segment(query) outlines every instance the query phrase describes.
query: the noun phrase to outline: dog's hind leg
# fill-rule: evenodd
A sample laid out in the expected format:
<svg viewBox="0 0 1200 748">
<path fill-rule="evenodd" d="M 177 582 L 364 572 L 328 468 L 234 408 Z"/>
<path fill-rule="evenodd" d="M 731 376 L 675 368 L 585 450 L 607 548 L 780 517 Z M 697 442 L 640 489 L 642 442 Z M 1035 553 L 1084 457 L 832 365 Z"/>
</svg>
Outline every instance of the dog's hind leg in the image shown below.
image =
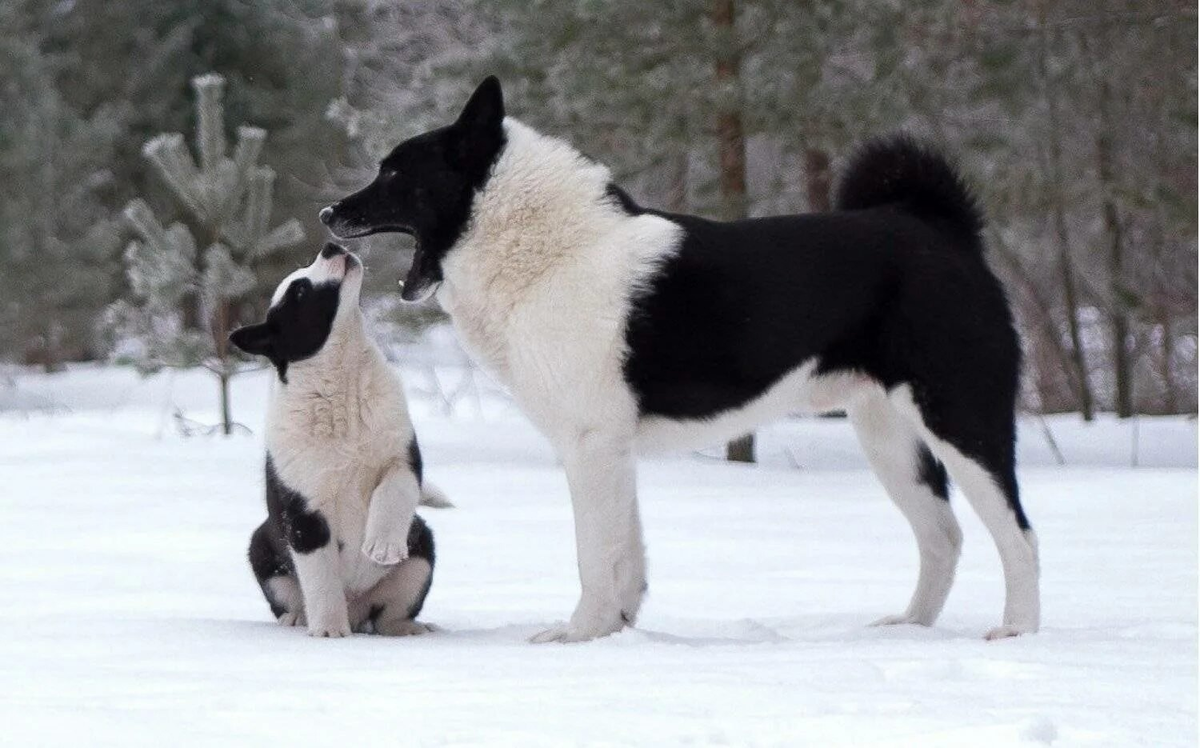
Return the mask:
<svg viewBox="0 0 1200 748">
<path fill-rule="evenodd" d="M 368 592 L 365 598 L 369 618 L 373 623 L 375 633 L 387 636 L 405 636 L 429 632 L 430 627 L 415 620 L 423 606 L 432 581 L 432 566 L 428 558 L 410 557 L 393 569 Z"/>
<path fill-rule="evenodd" d="M 850 419 L 871 466 L 891 498 L 909 522 L 917 542 L 919 553 L 919 573 L 916 587 L 906 612 L 877 620 L 873 625 L 906 624 L 933 625 L 942 609 L 953 581 L 962 541 L 961 531 L 949 505 L 945 471 L 921 441 L 915 430 L 880 393 L 860 400 L 849 409 Z"/>
<path fill-rule="evenodd" d="M 249 558 L 252 569 L 274 616 L 281 625 L 290 626 L 305 625 L 303 601 L 298 582 L 287 558 L 279 553 L 270 538 L 270 529 L 268 523 L 264 521 L 252 534 L 249 550 Z"/>
<path fill-rule="evenodd" d="M 951 409 L 947 403 L 934 400 L 917 405 L 907 387 L 894 392 L 891 398 L 909 421 L 919 428 L 930 449 L 943 463 L 991 534 L 999 552 L 1005 578 L 1006 596 L 1002 625 L 989 631 L 986 638 L 995 639 L 1036 632 L 1040 623 L 1039 560 L 1037 537 L 1027 519 L 1019 500 L 1014 457 L 1015 426 L 1011 408 Z"/>
</svg>

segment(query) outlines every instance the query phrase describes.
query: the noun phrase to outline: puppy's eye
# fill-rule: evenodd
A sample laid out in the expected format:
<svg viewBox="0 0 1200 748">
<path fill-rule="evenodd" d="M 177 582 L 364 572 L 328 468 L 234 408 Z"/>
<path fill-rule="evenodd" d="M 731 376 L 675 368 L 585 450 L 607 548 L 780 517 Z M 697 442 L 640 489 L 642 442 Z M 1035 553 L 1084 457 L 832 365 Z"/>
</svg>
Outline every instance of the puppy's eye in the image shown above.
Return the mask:
<svg viewBox="0 0 1200 748">
<path fill-rule="evenodd" d="M 298 282 L 291 287 L 292 296 L 294 300 L 301 300 L 307 292 L 307 285 Z"/>
</svg>

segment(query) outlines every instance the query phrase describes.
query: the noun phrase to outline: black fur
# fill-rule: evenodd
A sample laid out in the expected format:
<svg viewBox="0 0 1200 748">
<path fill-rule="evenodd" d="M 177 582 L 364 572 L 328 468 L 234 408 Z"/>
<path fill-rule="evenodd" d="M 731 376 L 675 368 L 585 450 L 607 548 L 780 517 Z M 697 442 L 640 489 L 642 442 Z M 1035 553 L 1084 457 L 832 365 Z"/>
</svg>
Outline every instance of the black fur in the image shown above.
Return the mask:
<svg viewBox="0 0 1200 748">
<path fill-rule="evenodd" d="M 867 146 L 854 161 L 839 190 L 841 211 L 721 222 L 642 209 L 617 188 L 609 193 L 628 212 L 653 212 L 683 227 L 682 244 L 634 303 L 627 325 L 625 375 L 644 415 L 698 420 L 746 405 L 808 359 L 818 361 L 818 373 L 851 371 L 869 375 L 889 389 L 908 384 L 926 423 L 935 434 L 985 466 L 1003 488 L 1021 528 L 1029 527 L 1018 500 L 1014 468 L 1014 419 L 1020 358 L 1019 344 L 1004 291 L 982 256 L 981 217 L 971 196 L 948 163 L 930 149 L 902 137 Z"/>
<path fill-rule="evenodd" d="M 972 252 L 983 252 L 981 236 L 985 223 L 983 215 L 969 187 L 946 159 L 939 152 L 907 135 L 901 134 L 894 137 L 867 142 L 853 157 L 839 185 L 835 204 L 839 210 L 856 210 L 890 204 L 901 206 L 905 211 L 933 225 L 938 225 L 954 236 L 954 246 Z"/>
<path fill-rule="evenodd" d="M 433 534 L 424 521 L 418 515 L 414 515 L 407 542 L 410 558 L 422 558 L 428 561 L 430 567 L 430 571 L 421 590 L 406 614 L 407 619 L 415 619 L 422 609 L 432 584 L 433 568 L 435 564 L 435 550 Z"/>
<path fill-rule="evenodd" d="M 499 81 L 494 76 L 485 79 L 471 97 L 456 123 L 425 133 L 400 143 L 381 163 L 378 175 L 368 186 L 321 211 L 320 218 L 339 238 L 354 238 L 384 231 L 407 233 L 415 237 L 416 247 L 411 268 L 404 283 L 402 298 L 410 301 L 419 300 L 442 279 L 441 261 L 460 236 L 467 223 L 474 194 L 485 184 L 492 166 L 505 141 L 503 129 L 504 105 Z"/>
<path fill-rule="evenodd" d="M 934 495 L 944 500 L 949 500 L 949 485 L 948 476 L 944 466 L 934 456 L 925 445 L 921 445 L 918 451 L 917 473 L 918 481 L 929 488 Z"/>
<path fill-rule="evenodd" d="M 281 538 L 274 531 L 269 518 L 252 533 L 248 554 L 251 567 L 274 616 L 277 618 L 285 612 L 284 606 L 275 599 L 267 583 L 270 578 L 295 574 L 290 556 L 286 551 Z"/>
<path fill-rule="evenodd" d="M 270 308 L 264 322 L 242 327 L 232 332 L 229 339 L 238 348 L 248 353 L 267 357 L 276 368 L 281 381 L 286 382 L 288 364 L 308 358 L 319 352 L 330 334 L 339 304 L 340 282 L 328 282 L 315 285 L 307 278 L 298 278 L 291 283 L 280 301 Z M 324 257 L 331 246 L 346 250 L 328 243 L 321 253 Z"/>
<path fill-rule="evenodd" d="M 319 511 L 309 509 L 303 496 L 284 484 L 278 477 L 269 453 L 266 460 L 266 490 L 269 522 L 275 523 L 287 546 L 298 553 L 305 554 L 319 549 L 330 543 L 331 535 L 328 523 Z"/>
<path fill-rule="evenodd" d="M 410 467 L 417 479 L 419 485 L 423 484 L 423 461 L 415 433 L 408 444 L 408 454 Z"/>
</svg>

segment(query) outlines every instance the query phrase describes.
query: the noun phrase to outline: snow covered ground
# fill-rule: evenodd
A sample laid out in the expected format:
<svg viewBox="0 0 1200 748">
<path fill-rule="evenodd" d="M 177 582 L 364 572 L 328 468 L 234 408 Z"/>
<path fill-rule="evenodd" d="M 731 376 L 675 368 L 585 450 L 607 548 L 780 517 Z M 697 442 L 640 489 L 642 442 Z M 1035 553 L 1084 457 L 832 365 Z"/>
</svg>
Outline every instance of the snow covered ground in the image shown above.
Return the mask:
<svg viewBox="0 0 1200 748">
<path fill-rule="evenodd" d="M 0 742 L 9 745 L 632 745 L 1195 746 L 1197 734 L 1197 425 L 1185 419 L 1141 419 L 1136 429 L 1109 419 L 1088 428 L 1067 417 L 1047 421 L 1068 464 L 1056 466 L 1039 422 L 1023 424 L 1021 448 L 1025 501 L 1042 543 L 1044 630 L 1035 636 L 989 643 L 980 637 L 999 620 L 1003 601 L 998 559 L 984 530 L 962 501 L 954 500 L 967 537 L 957 582 L 938 627 L 872 629 L 865 623 L 904 608 L 916 577 L 916 550 L 905 523 L 867 471 L 843 420 L 794 420 L 771 428 L 762 436 L 763 465 L 743 468 L 693 454 L 643 463 L 641 490 L 652 590 L 637 629 L 584 645 L 529 645 L 526 638 L 571 611 L 577 592 L 571 517 L 564 479 L 547 447 L 511 408 L 489 397 L 480 416 L 467 406 L 451 419 L 423 401 L 413 405 L 430 477 L 450 493 L 458 508 L 424 513 L 438 537 L 438 568 L 424 618 L 444 630 L 420 638 L 319 640 L 274 625 L 244 559 L 248 535 L 262 517 L 260 436 L 181 439 L 161 413 L 171 401 L 199 420 L 212 419 L 214 387 L 200 373 L 140 380 L 125 370 L 82 368 L 61 376 L 21 375 L 15 389 L 0 387 L 0 409 L 53 407 L 55 412 L 0 415 Z M 238 380 L 233 398 L 238 416 L 258 431 L 267 379 L 258 373 Z"/>
</svg>

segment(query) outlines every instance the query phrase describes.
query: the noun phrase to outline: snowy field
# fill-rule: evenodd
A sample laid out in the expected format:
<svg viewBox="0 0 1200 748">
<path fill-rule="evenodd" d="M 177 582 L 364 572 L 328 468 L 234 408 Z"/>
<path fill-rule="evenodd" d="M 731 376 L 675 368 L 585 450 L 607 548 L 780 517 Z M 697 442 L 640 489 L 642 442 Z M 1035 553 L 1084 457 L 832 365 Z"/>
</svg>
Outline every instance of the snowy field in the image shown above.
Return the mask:
<svg viewBox="0 0 1200 748">
<path fill-rule="evenodd" d="M 548 448 L 513 410 L 492 398 L 449 418 L 424 399 L 413 404 L 429 477 L 449 493 L 458 508 L 423 511 L 437 536 L 438 566 L 424 618 L 443 630 L 421 638 L 317 640 L 274 624 L 244 559 L 249 533 L 263 519 L 260 429 L 266 374 L 244 376 L 234 387 L 235 412 L 254 436 L 181 438 L 163 412 L 171 402 L 197 420 L 212 420 L 215 387 L 199 373 L 142 380 L 123 370 L 86 368 L 55 376 L 25 375 L 0 392 L 0 407 L 55 410 L 0 415 L 0 745 L 422 745 L 1097 746 L 1195 746 L 1197 734 L 1197 425 L 1186 419 L 1141 419 L 1136 426 L 1107 420 L 1087 428 L 1070 417 L 1048 421 L 1068 465 L 1056 466 L 1039 422 L 1023 422 L 1021 445 L 1023 494 L 1042 543 L 1044 629 L 1036 636 L 986 643 L 981 635 L 1000 620 L 1003 587 L 995 549 L 963 500 L 954 499 L 967 536 L 956 586 L 937 628 L 867 628 L 868 621 L 904 609 L 916 578 L 916 551 L 907 526 L 870 475 L 843 420 L 793 420 L 763 433 L 758 467 L 730 466 L 705 456 L 686 455 L 643 463 L 641 493 L 650 563 L 650 594 L 637 629 L 583 645 L 529 645 L 525 639 L 571 611 L 577 594 L 571 515 L 563 476 Z"/>
</svg>

